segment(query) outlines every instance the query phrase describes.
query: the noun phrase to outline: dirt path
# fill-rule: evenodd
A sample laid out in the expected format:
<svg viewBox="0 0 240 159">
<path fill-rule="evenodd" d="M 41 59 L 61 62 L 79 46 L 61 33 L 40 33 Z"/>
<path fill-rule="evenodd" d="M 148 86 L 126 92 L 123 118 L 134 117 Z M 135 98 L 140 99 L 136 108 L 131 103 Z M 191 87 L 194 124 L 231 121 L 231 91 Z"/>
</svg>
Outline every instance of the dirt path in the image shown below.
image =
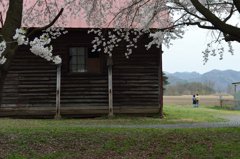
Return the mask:
<svg viewBox="0 0 240 159">
<path fill-rule="evenodd" d="M 211 128 L 228 127 L 240 127 L 240 116 L 216 116 L 219 117 L 224 118 L 230 120 L 227 122 L 223 122 L 205 123 L 199 123 L 181 124 L 170 124 L 152 125 L 142 125 L 132 126 L 114 125 L 75 125 L 69 126 L 65 125 L 57 126 L 58 127 L 102 127 L 119 128 L 147 128 L 164 129 L 170 129 L 187 128 Z"/>
</svg>

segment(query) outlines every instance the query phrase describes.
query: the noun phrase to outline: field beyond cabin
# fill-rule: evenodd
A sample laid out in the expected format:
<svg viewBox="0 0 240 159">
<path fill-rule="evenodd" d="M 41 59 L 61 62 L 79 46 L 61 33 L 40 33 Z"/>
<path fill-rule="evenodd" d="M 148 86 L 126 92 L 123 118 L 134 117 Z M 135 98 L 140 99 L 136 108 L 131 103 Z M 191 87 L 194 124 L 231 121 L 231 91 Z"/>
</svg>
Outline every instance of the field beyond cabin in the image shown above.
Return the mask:
<svg viewBox="0 0 240 159">
<path fill-rule="evenodd" d="M 163 96 L 163 104 L 192 104 L 192 95 L 183 95 L 181 96 Z M 200 95 L 200 100 L 199 104 L 217 105 L 220 105 L 220 101 L 219 96 L 215 95 Z M 234 100 L 234 96 L 222 96 L 222 99 L 227 100 Z"/>
</svg>

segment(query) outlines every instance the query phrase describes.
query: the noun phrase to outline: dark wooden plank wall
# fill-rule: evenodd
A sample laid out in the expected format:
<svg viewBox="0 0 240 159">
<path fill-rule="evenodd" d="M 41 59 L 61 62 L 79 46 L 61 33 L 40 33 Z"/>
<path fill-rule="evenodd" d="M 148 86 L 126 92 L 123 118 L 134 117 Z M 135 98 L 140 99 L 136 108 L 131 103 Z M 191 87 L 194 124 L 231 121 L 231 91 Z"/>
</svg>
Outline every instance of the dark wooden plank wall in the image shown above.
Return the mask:
<svg viewBox="0 0 240 159">
<path fill-rule="evenodd" d="M 3 98 L 1 108 L 1 115 L 5 116 L 6 115 L 28 115 L 32 112 L 28 109 L 31 107 L 35 109 L 39 106 L 48 107 L 55 103 L 56 97 L 55 99 L 56 85 L 56 67 L 54 64 L 36 56 L 30 52 L 28 47 L 23 47 L 18 51 L 16 56 L 12 63 L 10 71 L 7 77 L 4 85 L 3 94 Z"/>
<path fill-rule="evenodd" d="M 73 31 L 66 34 L 63 40 L 67 39 L 70 41 L 65 41 L 61 42 L 61 50 L 64 50 L 64 53 L 62 53 L 62 57 L 67 60 L 63 60 L 62 68 L 61 91 L 61 106 L 63 109 L 61 114 L 90 114 L 88 115 L 95 114 L 108 114 L 108 85 L 107 72 L 103 71 L 99 74 L 77 73 L 69 73 L 68 68 L 68 48 L 73 46 L 86 47 L 92 47 L 91 41 L 95 38 L 92 34 L 88 35 L 86 31 L 78 32 Z M 104 65 L 103 62 L 100 67 Z"/>
<path fill-rule="evenodd" d="M 22 47 L 18 52 L 8 75 L 4 86 L 2 107 L 1 109 L 0 116 L 15 115 L 54 115 L 55 111 L 56 93 L 56 65 L 32 54 L 27 47 Z M 159 53 L 158 49 L 152 49 L 146 52 L 143 44 L 137 50 L 136 48 L 128 60 L 124 55 L 124 49 L 118 48 L 113 55 L 113 89 L 114 113 L 157 113 L 159 105 L 158 86 L 158 65 Z M 85 114 L 89 115 L 94 114 L 104 114 L 108 113 L 108 97 L 107 60 L 106 54 L 101 53 L 102 59 L 101 67 L 102 73 L 98 74 L 90 74 L 68 73 L 68 48 L 71 46 L 91 46 L 92 36 L 83 31 L 71 31 L 67 34 L 62 36 L 57 40 L 53 40 L 54 54 L 61 55 L 63 60 L 61 82 L 61 114 L 65 115 L 68 114 L 74 115 Z"/>
<path fill-rule="evenodd" d="M 118 51 L 119 53 L 114 55 L 113 64 L 113 102 L 115 107 L 132 108 L 159 108 L 158 77 L 158 59 L 159 55 L 158 53 L 158 49 L 151 49 L 145 52 L 146 48 L 143 45 L 134 50 L 134 52 L 127 60 L 124 54 L 123 50 L 119 49 Z"/>
</svg>

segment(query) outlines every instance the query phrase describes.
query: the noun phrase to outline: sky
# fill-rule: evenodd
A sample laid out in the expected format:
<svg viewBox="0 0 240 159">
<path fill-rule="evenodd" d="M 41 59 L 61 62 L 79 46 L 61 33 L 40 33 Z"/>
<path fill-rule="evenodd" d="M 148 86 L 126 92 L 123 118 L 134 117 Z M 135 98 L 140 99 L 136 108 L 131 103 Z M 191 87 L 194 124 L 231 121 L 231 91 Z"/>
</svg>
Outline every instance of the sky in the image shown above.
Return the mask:
<svg viewBox="0 0 240 159">
<path fill-rule="evenodd" d="M 162 54 L 163 60 L 163 71 L 171 73 L 180 72 L 197 72 L 201 74 L 208 72 L 214 69 L 222 70 L 226 70 L 231 69 L 231 70 L 240 71 L 240 43 L 234 42 L 232 43 L 234 51 L 234 55 L 232 55 L 228 51 L 227 43 L 224 42 L 225 50 L 222 60 L 219 60 L 219 55 L 214 57 L 210 55 L 208 62 L 204 65 L 203 59 L 203 55 L 202 51 L 203 51 L 207 48 L 207 44 L 209 41 L 208 35 L 208 31 L 196 27 L 192 27 L 187 30 L 182 39 L 172 41 L 172 45 L 169 49 L 163 45 L 163 56 Z"/>
</svg>

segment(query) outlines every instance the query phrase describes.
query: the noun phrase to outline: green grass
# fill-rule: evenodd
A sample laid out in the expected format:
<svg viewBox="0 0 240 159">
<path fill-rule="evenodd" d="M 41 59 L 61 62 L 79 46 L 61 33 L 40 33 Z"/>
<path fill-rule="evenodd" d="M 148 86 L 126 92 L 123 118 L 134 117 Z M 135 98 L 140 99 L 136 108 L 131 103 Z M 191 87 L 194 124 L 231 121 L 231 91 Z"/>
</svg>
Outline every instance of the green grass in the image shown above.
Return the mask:
<svg viewBox="0 0 240 159">
<path fill-rule="evenodd" d="M 239 148 L 240 150 L 240 128 L 235 128 L 187 129 L 173 129 L 169 130 L 157 129 L 138 129 L 116 128 L 83 128 L 75 127 L 70 128 L 62 127 L 60 128 L 46 128 L 40 129 L 36 128 L 12 129 L 8 129 L 0 130 L 0 158 L 14 159 L 31 158 L 49 159 L 58 158 L 110 158 L 141 158 L 145 155 L 145 158 L 216 158 L 240 158 Z"/>
<path fill-rule="evenodd" d="M 20 127 L 20 128 L 27 127 L 49 127 L 63 125 L 73 126 L 76 125 L 134 125 L 148 125 L 165 124 L 188 123 L 197 123 L 218 122 L 222 122 L 229 121 L 215 116 L 218 115 L 240 115 L 240 111 L 222 110 L 213 106 L 201 105 L 200 104 L 200 108 L 193 108 L 192 106 L 178 105 L 164 105 L 164 119 L 160 119 L 158 115 L 156 114 L 150 117 L 139 117 L 129 116 L 122 114 L 116 114 L 114 119 L 108 119 L 106 115 L 98 118 L 84 119 L 73 119 L 65 118 L 61 120 L 45 119 L 8 119 L 0 118 L 0 129 Z"/>
<path fill-rule="evenodd" d="M 169 114 L 166 118 L 167 120 L 178 119 L 185 119 L 189 121 L 196 122 L 204 122 L 202 123 L 209 122 L 222 122 L 227 121 L 226 119 L 218 118 L 217 119 L 216 115 L 240 115 L 240 111 L 225 110 L 217 109 L 214 106 L 202 105 L 201 104 L 199 108 L 194 108 L 193 106 L 175 105 L 166 105 L 168 106 L 164 106 L 164 111 L 168 112 Z"/>
<path fill-rule="evenodd" d="M 200 105 L 200 108 L 193 108 L 192 106 L 180 105 L 164 105 L 164 111 L 165 118 L 161 120 L 157 114 L 150 117 L 137 117 L 117 114 L 115 119 L 109 119 L 105 116 L 93 119 L 74 119 L 66 118 L 62 120 L 51 120 L 31 119 L 27 120 L 23 119 L 0 119 L 0 158 L 15 159 L 27 159 L 34 158 L 38 159 L 73 158 L 146 158 L 154 159 L 161 158 L 171 159 L 174 158 L 201 158 L 206 159 L 213 158 L 218 159 L 231 158 L 235 159 L 240 158 L 240 128 L 216 128 L 206 129 L 202 128 L 196 129 L 138 129 L 116 128 L 94 128 L 74 127 L 74 125 L 107 125 L 111 124 L 116 125 L 147 125 L 181 123 L 199 123 L 228 121 L 225 119 L 217 118 L 216 115 L 240 115 L 240 111 L 221 110 L 213 106 L 204 105 Z"/>
</svg>

